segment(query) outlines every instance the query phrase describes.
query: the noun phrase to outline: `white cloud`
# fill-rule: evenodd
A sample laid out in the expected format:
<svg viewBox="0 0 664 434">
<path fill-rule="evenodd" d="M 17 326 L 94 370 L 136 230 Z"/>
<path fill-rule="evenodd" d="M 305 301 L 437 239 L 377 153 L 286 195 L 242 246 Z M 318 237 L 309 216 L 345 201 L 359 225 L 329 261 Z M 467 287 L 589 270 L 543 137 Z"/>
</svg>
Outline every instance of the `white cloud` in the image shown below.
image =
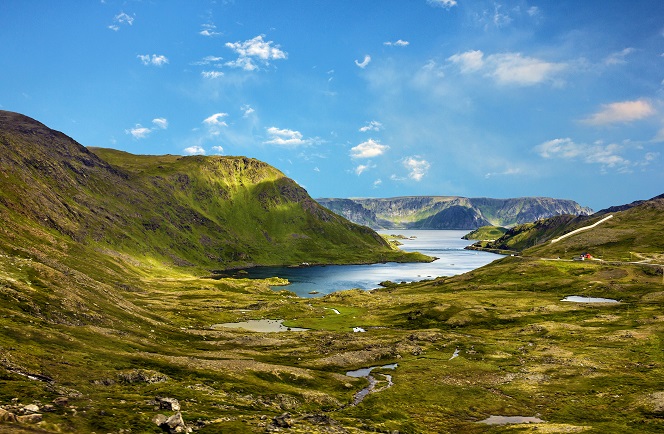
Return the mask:
<svg viewBox="0 0 664 434">
<path fill-rule="evenodd" d="M 190 155 L 205 155 L 206 153 L 205 149 L 200 146 L 191 146 L 189 147 L 188 147 L 183 150 L 185 154 Z"/>
<path fill-rule="evenodd" d="M 538 145 L 535 149 L 541 157 L 548 159 L 555 158 L 569 160 L 579 160 L 589 164 L 600 164 L 606 167 L 612 168 L 618 166 L 627 166 L 631 164 L 629 160 L 620 155 L 622 147 L 616 144 L 611 144 L 605 145 L 601 143 L 596 143 L 592 145 L 582 144 L 577 144 L 569 138 L 551 140 Z"/>
<path fill-rule="evenodd" d="M 629 47 L 618 52 L 612 53 L 603 61 L 607 65 L 613 65 L 622 64 L 626 63 L 626 57 L 634 52 L 636 49 Z"/>
<path fill-rule="evenodd" d="M 494 78 L 500 84 L 528 86 L 538 84 L 544 82 L 553 80 L 553 76 L 567 68 L 566 64 L 547 62 L 539 59 L 528 57 L 524 57 L 519 53 L 505 53 L 503 54 L 495 54 L 488 57 L 487 61 L 492 69 L 488 74 Z"/>
<path fill-rule="evenodd" d="M 408 177 L 416 181 L 421 181 L 428 171 L 430 167 L 430 163 L 423 159 L 418 156 L 412 156 L 404 159 L 403 164 L 409 171 Z"/>
<path fill-rule="evenodd" d="M 350 158 L 372 158 L 381 155 L 389 149 L 389 146 L 381 144 L 371 139 L 351 148 Z"/>
<path fill-rule="evenodd" d="M 452 7 L 457 5 L 457 1 L 455 0 L 427 0 L 428 3 L 433 6 L 442 7 L 448 9 Z"/>
<path fill-rule="evenodd" d="M 202 77 L 208 79 L 215 79 L 220 78 L 224 76 L 224 73 L 221 71 L 202 71 L 201 74 Z"/>
<path fill-rule="evenodd" d="M 450 61 L 458 65 L 460 69 L 463 73 L 473 72 L 481 69 L 484 65 L 483 52 L 479 50 L 473 50 L 451 56 L 447 59 Z"/>
<path fill-rule="evenodd" d="M 152 123 L 157 127 L 161 129 L 167 129 L 168 125 L 168 123 L 167 119 L 163 118 L 156 118 L 152 120 Z"/>
<path fill-rule="evenodd" d="M 148 54 L 146 55 L 137 55 L 137 57 L 144 65 L 148 65 L 161 66 L 169 62 L 165 55 L 158 55 L 154 54 L 150 55 Z"/>
<path fill-rule="evenodd" d="M 214 146 L 213 145 L 212 150 L 215 154 L 222 155 L 224 152 L 224 150 L 222 146 Z"/>
<path fill-rule="evenodd" d="M 393 46 L 404 47 L 409 45 L 410 43 L 407 41 L 405 41 L 400 39 L 394 42 L 388 41 L 384 42 L 384 45 L 389 46 Z"/>
<path fill-rule="evenodd" d="M 373 188 L 377 188 L 378 187 L 382 184 L 382 180 L 379 178 L 380 179 L 376 179 L 373 184 Z"/>
<path fill-rule="evenodd" d="M 371 121 L 366 125 L 364 126 L 359 129 L 360 132 L 375 131 L 379 131 L 383 129 L 383 125 L 379 122 L 375 121 Z"/>
<path fill-rule="evenodd" d="M 498 84 L 505 85 L 531 86 L 546 82 L 560 83 L 556 76 L 567 68 L 567 64 L 550 62 L 535 58 L 524 56 L 520 53 L 502 53 L 490 55 L 485 57 L 483 52 L 479 50 L 473 50 L 451 56 L 447 60 L 459 66 L 460 71 L 465 74 L 482 71 L 486 76 L 493 78 Z"/>
<path fill-rule="evenodd" d="M 255 112 L 255 108 L 254 110 L 250 105 L 244 105 L 240 108 L 243 112 L 243 117 L 246 118 L 248 117 Z"/>
<path fill-rule="evenodd" d="M 629 101 L 619 102 L 603 105 L 600 111 L 581 121 L 593 125 L 603 125 L 617 123 L 625 123 L 645 118 L 655 114 L 656 112 L 652 105 L 646 100 Z"/>
<path fill-rule="evenodd" d="M 149 135 L 152 131 L 150 128 L 144 127 L 140 124 L 135 124 L 137 125 L 133 128 L 125 130 L 126 135 L 127 134 L 131 134 L 135 139 L 142 139 L 148 137 Z"/>
<path fill-rule="evenodd" d="M 369 165 L 365 165 L 359 164 L 354 170 L 354 171 L 358 176 L 362 174 L 364 172 L 372 168 L 374 168 L 377 166 L 368 164 Z"/>
<path fill-rule="evenodd" d="M 302 134 L 298 131 L 287 129 L 280 129 L 275 127 L 271 127 L 266 130 L 271 139 L 264 142 L 266 144 L 273 144 L 288 147 L 295 147 L 305 145 L 309 145 L 312 143 L 312 139 L 304 139 Z"/>
<path fill-rule="evenodd" d="M 274 41 L 263 41 L 264 35 L 260 35 L 243 42 L 227 43 L 224 45 L 238 54 L 238 60 L 227 62 L 226 65 L 232 67 L 241 68 L 248 71 L 259 69 L 255 62 L 257 61 L 268 67 L 271 60 L 287 59 L 287 53 L 280 49 L 279 45 L 274 45 Z"/>
<path fill-rule="evenodd" d="M 355 64 L 359 67 L 363 69 L 371 62 L 371 56 L 367 55 L 365 55 L 364 59 L 361 63 L 357 60 L 355 60 Z"/>
<path fill-rule="evenodd" d="M 228 116 L 228 114 L 226 113 L 217 113 L 210 116 L 203 121 L 203 123 L 211 127 L 226 127 L 227 123 L 221 119 Z"/>
<path fill-rule="evenodd" d="M 222 66 L 217 63 L 224 59 L 222 57 L 209 55 L 205 57 L 199 61 L 195 62 L 192 63 L 192 65 L 204 66 L 212 64 L 215 64 L 215 66 Z"/>
<path fill-rule="evenodd" d="M 501 172 L 490 172 L 485 175 L 485 178 L 489 178 L 497 176 L 508 176 L 517 175 L 523 173 L 522 169 L 516 168 L 507 168 L 507 169 Z"/>
<path fill-rule="evenodd" d="M 135 18 L 123 12 L 122 12 L 114 17 L 113 24 L 109 25 L 108 28 L 114 31 L 118 31 L 120 29 L 120 25 L 127 25 L 131 26 Z"/>
<path fill-rule="evenodd" d="M 200 35 L 208 37 L 220 36 L 222 33 L 216 31 L 216 26 L 213 24 L 202 24 L 202 29 L 199 33 Z"/>
</svg>

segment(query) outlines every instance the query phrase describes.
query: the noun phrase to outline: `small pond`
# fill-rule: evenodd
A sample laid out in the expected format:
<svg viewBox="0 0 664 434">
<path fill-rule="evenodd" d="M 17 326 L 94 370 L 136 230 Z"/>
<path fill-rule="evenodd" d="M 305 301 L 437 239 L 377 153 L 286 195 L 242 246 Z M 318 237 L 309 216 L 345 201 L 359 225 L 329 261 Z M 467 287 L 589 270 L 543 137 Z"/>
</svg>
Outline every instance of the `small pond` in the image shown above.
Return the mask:
<svg viewBox="0 0 664 434">
<path fill-rule="evenodd" d="M 297 332 L 307 331 L 309 329 L 293 327 L 287 327 L 283 325 L 284 320 L 262 319 L 264 320 L 250 320 L 242 322 L 215 324 L 211 326 L 212 329 L 233 328 L 256 332 L 286 332 L 290 331 Z"/>
<path fill-rule="evenodd" d="M 568 296 L 560 300 L 565 302 L 588 303 L 619 303 L 617 300 L 605 298 L 588 297 L 578 296 Z"/>
<path fill-rule="evenodd" d="M 477 422 L 492 425 L 518 424 L 528 423 L 544 423 L 545 421 L 536 417 L 512 416 L 497 416 L 491 415 L 490 417 L 484 420 Z"/>
</svg>

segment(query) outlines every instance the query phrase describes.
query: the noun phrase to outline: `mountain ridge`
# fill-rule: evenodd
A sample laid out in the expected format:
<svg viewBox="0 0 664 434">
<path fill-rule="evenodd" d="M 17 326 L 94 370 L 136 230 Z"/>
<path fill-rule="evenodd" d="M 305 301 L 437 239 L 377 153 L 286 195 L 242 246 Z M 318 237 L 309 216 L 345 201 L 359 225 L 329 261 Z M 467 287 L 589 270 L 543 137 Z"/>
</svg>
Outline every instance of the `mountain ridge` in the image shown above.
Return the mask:
<svg viewBox="0 0 664 434">
<path fill-rule="evenodd" d="M 588 215 L 592 213 L 592 209 L 580 205 L 572 200 L 543 197 L 527 197 L 500 199 L 482 197 L 478 198 L 470 198 L 458 196 L 402 196 L 389 198 L 351 198 L 347 199 L 327 198 L 315 199 L 322 205 L 358 224 L 363 224 L 375 229 L 457 229 L 472 230 L 486 225 L 501 226 L 512 226 L 557 215 Z"/>
</svg>

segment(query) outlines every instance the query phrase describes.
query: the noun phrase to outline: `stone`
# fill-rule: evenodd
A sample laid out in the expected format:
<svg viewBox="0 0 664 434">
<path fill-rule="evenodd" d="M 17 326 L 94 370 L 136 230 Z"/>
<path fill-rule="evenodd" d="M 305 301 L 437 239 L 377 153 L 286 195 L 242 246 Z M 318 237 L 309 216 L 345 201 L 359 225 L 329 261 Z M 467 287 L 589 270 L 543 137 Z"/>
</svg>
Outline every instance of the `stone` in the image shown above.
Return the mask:
<svg viewBox="0 0 664 434">
<path fill-rule="evenodd" d="M 44 419 L 43 418 L 42 414 L 34 413 L 33 414 L 18 416 L 16 418 L 19 423 L 34 424 L 42 421 Z"/>
<path fill-rule="evenodd" d="M 0 422 L 17 422 L 17 419 L 15 414 L 4 409 L 0 408 Z"/>
<path fill-rule="evenodd" d="M 37 405 L 33 404 L 28 404 L 23 407 L 25 411 L 32 413 L 36 413 L 39 412 L 39 408 Z"/>
<path fill-rule="evenodd" d="M 272 425 L 275 427 L 282 428 L 289 428 L 292 426 L 293 422 L 289 413 L 283 413 L 283 414 L 279 416 L 275 416 L 272 421 Z"/>
<path fill-rule="evenodd" d="M 164 424 L 160 425 L 163 428 L 167 428 L 172 433 L 181 433 L 192 432 L 187 427 L 184 421 L 180 412 L 177 413 L 168 418 Z"/>
<path fill-rule="evenodd" d="M 56 398 L 52 401 L 55 405 L 62 406 L 67 406 L 69 402 L 68 397 L 61 396 L 61 397 Z"/>
<path fill-rule="evenodd" d="M 159 404 L 159 408 L 161 409 L 173 411 L 180 411 L 181 408 L 178 400 L 174 398 L 162 397 L 157 397 L 156 400 Z"/>
<path fill-rule="evenodd" d="M 168 419 L 168 417 L 162 414 L 157 414 L 154 418 L 153 416 L 152 422 L 159 426 L 163 425 Z"/>
</svg>

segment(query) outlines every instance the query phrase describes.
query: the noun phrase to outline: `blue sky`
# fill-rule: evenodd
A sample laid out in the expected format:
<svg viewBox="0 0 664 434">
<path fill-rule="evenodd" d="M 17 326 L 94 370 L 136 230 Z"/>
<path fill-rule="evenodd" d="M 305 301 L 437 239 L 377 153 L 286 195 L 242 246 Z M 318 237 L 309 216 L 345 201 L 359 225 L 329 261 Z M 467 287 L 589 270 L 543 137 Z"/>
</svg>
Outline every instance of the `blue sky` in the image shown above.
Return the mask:
<svg viewBox="0 0 664 434">
<path fill-rule="evenodd" d="M 385 197 L 409 195 L 455 195 L 478 197 L 546 196 L 571 199 L 596 209 L 664 194 L 664 2 L 657 0 L 583 0 L 530 1 L 510 0 L 220 0 L 164 1 L 134 0 L 40 1 L 4 0 L 0 17 L 0 109 L 21 112 L 69 135 L 83 145 L 115 148 L 138 154 L 167 154 L 244 155 L 268 162 L 305 187 L 313 197 Z"/>
</svg>

